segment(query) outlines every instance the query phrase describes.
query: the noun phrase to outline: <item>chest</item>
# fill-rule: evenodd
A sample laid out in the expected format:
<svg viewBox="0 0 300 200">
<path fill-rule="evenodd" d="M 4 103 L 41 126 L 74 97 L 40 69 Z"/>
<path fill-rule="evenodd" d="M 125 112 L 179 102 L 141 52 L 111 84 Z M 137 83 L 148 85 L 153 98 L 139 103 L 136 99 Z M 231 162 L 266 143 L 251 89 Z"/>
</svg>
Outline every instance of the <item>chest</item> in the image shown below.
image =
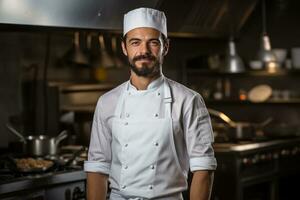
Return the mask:
<svg viewBox="0 0 300 200">
<path fill-rule="evenodd" d="M 163 118 L 164 116 L 165 109 L 163 95 L 163 91 L 159 89 L 156 90 L 156 91 L 144 93 L 136 93 L 136 94 L 129 92 L 126 93 L 124 97 L 121 114 L 121 118 L 136 119 L 143 119 Z"/>
</svg>

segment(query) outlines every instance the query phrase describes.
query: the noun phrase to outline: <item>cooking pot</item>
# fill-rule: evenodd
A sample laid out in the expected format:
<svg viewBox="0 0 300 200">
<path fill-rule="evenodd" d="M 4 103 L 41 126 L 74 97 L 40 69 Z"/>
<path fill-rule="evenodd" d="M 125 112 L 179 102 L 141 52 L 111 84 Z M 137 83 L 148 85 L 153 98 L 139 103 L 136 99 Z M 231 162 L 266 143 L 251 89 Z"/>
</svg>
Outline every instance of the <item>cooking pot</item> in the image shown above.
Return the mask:
<svg viewBox="0 0 300 200">
<path fill-rule="evenodd" d="M 252 140 L 259 137 L 263 136 L 263 132 L 262 131 L 263 127 L 270 123 L 270 122 L 274 119 L 270 118 L 267 119 L 261 123 L 239 122 L 236 122 L 231 119 L 225 114 L 219 111 L 212 109 L 208 109 L 209 114 L 218 118 L 225 122 L 226 125 L 221 127 L 226 133 L 227 140 L 233 141 L 248 140 Z"/>
<path fill-rule="evenodd" d="M 46 135 L 36 135 L 24 136 L 9 124 L 6 124 L 6 127 L 14 134 L 18 137 L 20 138 L 20 139 L 23 144 L 23 148 L 24 152 L 26 155 L 38 157 L 48 155 L 54 155 L 58 154 L 58 146 L 60 142 L 68 136 L 67 131 L 65 130 L 60 133 L 57 137 L 50 137 Z"/>
</svg>

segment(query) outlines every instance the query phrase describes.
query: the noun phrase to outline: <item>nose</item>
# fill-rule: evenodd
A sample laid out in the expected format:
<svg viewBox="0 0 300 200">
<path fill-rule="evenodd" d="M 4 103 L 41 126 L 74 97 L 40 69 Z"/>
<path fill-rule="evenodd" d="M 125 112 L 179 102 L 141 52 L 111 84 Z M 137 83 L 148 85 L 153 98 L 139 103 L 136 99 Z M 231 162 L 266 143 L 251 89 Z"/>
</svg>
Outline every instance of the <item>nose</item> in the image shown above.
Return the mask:
<svg viewBox="0 0 300 200">
<path fill-rule="evenodd" d="M 142 55 L 150 53 L 150 51 L 149 46 L 147 42 L 142 42 L 140 46 L 140 52 Z"/>
</svg>

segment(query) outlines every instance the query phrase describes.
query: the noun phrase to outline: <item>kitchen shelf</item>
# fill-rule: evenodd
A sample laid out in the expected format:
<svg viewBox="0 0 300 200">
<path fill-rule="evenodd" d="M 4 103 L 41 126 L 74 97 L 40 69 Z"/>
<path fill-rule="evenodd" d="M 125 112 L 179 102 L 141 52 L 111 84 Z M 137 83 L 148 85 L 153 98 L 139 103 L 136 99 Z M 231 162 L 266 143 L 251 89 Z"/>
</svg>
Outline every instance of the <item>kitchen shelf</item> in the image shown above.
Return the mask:
<svg viewBox="0 0 300 200">
<path fill-rule="evenodd" d="M 267 101 L 261 102 L 254 102 L 247 100 L 229 99 L 220 100 L 206 99 L 205 102 L 210 105 L 215 104 L 300 104 L 300 99 L 282 100 L 275 100 L 271 99 Z"/>
<path fill-rule="evenodd" d="M 191 69 L 186 69 L 187 74 L 193 74 L 211 76 L 219 77 L 220 76 L 263 76 L 261 77 L 267 76 L 271 76 L 269 77 L 275 76 L 273 77 L 280 76 L 292 76 L 290 75 L 300 76 L 300 70 L 283 70 L 273 73 L 263 70 L 257 70 L 255 71 L 253 70 L 240 73 L 233 73 L 223 72 L 211 70 L 207 70 Z"/>
</svg>

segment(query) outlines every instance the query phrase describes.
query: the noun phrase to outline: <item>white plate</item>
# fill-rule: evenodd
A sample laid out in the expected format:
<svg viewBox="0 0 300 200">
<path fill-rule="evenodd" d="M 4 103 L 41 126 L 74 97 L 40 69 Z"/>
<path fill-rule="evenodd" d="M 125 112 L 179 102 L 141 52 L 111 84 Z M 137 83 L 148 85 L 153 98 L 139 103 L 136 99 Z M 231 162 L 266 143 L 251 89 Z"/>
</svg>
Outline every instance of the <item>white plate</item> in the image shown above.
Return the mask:
<svg viewBox="0 0 300 200">
<path fill-rule="evenodd" d="M 272 88 L 268 85 L 264 84 L 253 87 L 249 92 L 248 95 L 248 99 L 253 102 L 263 102 L 270 98 L 270 97 L 272 94 Z"/>
</svg>

